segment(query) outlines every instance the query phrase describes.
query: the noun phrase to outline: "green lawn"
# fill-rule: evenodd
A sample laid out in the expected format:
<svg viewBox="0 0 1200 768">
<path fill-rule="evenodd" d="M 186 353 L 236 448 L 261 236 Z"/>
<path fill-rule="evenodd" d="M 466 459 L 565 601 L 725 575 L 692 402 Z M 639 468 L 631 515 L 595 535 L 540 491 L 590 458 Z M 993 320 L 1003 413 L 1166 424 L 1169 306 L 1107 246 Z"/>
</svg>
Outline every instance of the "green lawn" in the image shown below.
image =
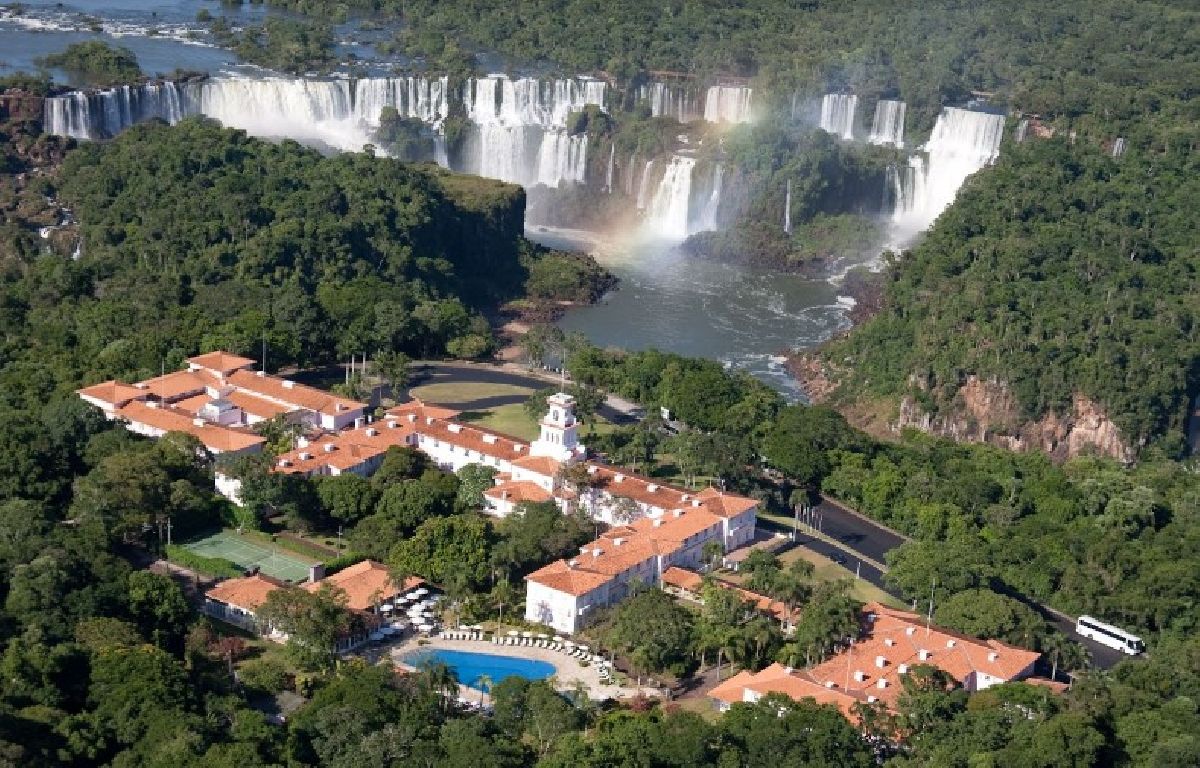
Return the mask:
<svg viewBox="0 0 1200 768">
<path fill-rule="evenodd" d="M 780 555 L 779 560 L 786 565 L 800 558 L 807 560 L 814 565 L 813 581 L 818 583 L 848 579 L 851 583 L 851 596 L 862 602 L 878 602 L 894 608 L 905 609 L 906 605 L 884 591 L 863 579 L 856 579 L 853 571 L 807 548 L 798 546 Z M 724 580 L 740 584 L 744 583 L 745 577 L 741 574 L 722 571 L 719 576 Z M 847 559 L 848 563 L 852 564 L 853 560 Z"/>
<path fill-rule="evenodd" d="M 537 423 L 529 417 L 522 404 L 512 404 L 484 410 L 463 412 L 459 418 L 463 421 L 491 429 L 504 434 L 530 441 L 537 438 L 539 431 Z M 580 427 L 580 441 L 586 444 L 589 436 L 611 432 L 616 426 L 602 419 L 594 423 L 588 423 Z"/>
<path fill-rule="evenodd" d="M 530 388 L 507 384 L 478 382 L 448 382 L 446 383 L 433 383 L 412 388 L 409 394 L 428 403 L 447 404 L 466 403 L 484 398 L 500 396 L 528 396 L 533 394 L 534 390 Z"/>
</svg>

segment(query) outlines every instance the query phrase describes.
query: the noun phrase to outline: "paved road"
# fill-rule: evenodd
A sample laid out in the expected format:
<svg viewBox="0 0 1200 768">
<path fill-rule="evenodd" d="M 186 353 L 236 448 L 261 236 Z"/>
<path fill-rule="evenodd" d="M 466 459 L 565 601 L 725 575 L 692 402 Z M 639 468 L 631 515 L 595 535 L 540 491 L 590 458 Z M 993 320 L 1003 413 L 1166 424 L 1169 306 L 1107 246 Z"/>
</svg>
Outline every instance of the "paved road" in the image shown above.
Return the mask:
<svg viewBox="0 0 1200 768">
<path fill-rule="evenodd" d="M 812 522 L 822 533 L 839 542 L 849 549 L 879 563 L 886 563 L 886 553 L 904 543 L 906 538 L 823 497 L 811 516 Z M 1075 634 L 1074 619 L 1017 593 L 1009 593 L 1011 597 L 1020 601 L 1036 611 L 1059 631 L 1083 645 L 1090 652 L 1093 665 L 1103 669 L 1109 668 L 1127 657 L 1118 651 Z M 809 536 L 802 536 L 800 543 L 815 552 L 835 559 L 841 556 L 843 565 L 853 571 L 859 567 L 862 578 L 894 595 L 894 591 L 883 582 L 883 572 L 865 561 L 858 566 L 856 559 L 828 542 Z M 791 530 L 781 526 L 773 526 L 778 530 Z M 769 522 L 764 527 L 773 527 Z"/>
</svg>

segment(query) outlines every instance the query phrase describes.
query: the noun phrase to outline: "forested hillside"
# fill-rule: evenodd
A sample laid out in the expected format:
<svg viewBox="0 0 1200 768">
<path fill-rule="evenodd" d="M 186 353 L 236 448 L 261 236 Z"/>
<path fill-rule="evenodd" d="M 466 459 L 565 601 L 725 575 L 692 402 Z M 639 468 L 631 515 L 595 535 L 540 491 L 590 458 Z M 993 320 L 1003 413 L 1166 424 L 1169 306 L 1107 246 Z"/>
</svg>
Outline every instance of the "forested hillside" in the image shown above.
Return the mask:
<svg viewBox="0 0 1200 768">
<path fill-rule="evenodd" d="M 1182 450 L 1190 401 L 1200 387 L 1200 348 L 1196 312 L 1200 295 L 1200 237 L 1193 205 L 1200 196 L 1196 147 L 1200 133 L 1193 132 L 1115 159 L 1097 147 L 1057 138 L 1009 146 L 995 167 L 979 175 L 913 251 L 893 263 L 883 313 L 824 352 L 843 384 L 834 401 L 911 396 L 923 412 L 976 424 L 965 432 L 988 426 L 990 432 L 1021 437 L 1039 447 L 1041 440 L 1027 425 L 1052 413 L 1070 417 L 1076 394 L 1097 402 L 1130 444 L 1138 447 L 1156 439 L 1173 454 Z M 963 402 L 971 393 L 961 389 L 970 375 L 991 383 L 992 397 L 986 404 Z"/>
<path fill-rule="evenodd" d="M 204 121 L 187 121 L 179 126 L 140 125 L 109 144 L 84 145 L 70 153 L 57 181 L 58 195 L 77 217 L 83 259 L 51 254 L 9 258 L 2 287 L 4 308 L 3 391 L 8 404 L 27 405 L 44 401 L 52 392 L 115 376 L 133 378 L 178 366 L 185 355 L 217 347 L 261 355 L 265 342 L 268 366 L 319 364 L 392 347 L 416 355 L 449 353 L 469 357 L 488 352 L 493 340 L 481 312 L 524 294 L 529 270 L 543 256 L 521 237 L 524 198 L 521 189 L 484 179 L 464 180 L 442 171 L 352 153 L 328 158 L 291 142 L 272 145 Z"/>
</svg>

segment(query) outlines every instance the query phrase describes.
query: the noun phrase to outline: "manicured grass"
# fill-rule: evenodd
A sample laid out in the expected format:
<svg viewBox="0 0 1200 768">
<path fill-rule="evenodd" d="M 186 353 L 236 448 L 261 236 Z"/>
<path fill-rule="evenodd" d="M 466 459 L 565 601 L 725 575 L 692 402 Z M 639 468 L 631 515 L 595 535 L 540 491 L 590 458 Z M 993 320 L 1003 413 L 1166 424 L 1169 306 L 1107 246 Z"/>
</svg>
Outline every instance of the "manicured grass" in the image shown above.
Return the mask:
<svg viewBox="0 0 1200 768">
<path fill-rule="evenodd" d="M 459 418 L 463 421 L 487 428 L 528 441 L 536 439 L 540 430 L 536 422 L 527 415 L 523 404 L 512 404 L 484 410 L 463 412 Z M 603 419 L 592 423 L 588 423 L 580 427 L 580 441 L 586 444 L 589 435 L 609 433 L 617 427 Z"/>
<path fill-rule="evenodd" d="M 448 382 L 428 384 L 410 389 L 412 396 L 429 403 L 445 404 L 466 403 L 485 398 L 501 396 L 528 396 L 533 394 L 533 389 L 508 384 L 479 382 Z"/>
<path fill-rule="evenodd" d="M 878 602 L 896 608 L 907 608 L 904 604 L 886 592 L 863 579 L 855 579 L 853 570 L 840 565 L 825 557 L 804 547 L 797 547 L 779 556 L 782 562 L 789 563 L 799 558 L 807 560 L 815 566 L 814 579 L 818 581 L 829 581 L 841 579 L 852 579 L 852 594 L 855 598 L 864 602 Z M 853 561 L 848 558 L 847 563 L 853 566 Z"/>
<path fill-rule="evenodd" d="M 851 584 L 851 596 L 862 602 L 878 602 L 894 608 L 904 609 L 908 607 L 891 595 L 863 579 L 855 579 L 852 559 L 848 558 L 849 569 L 805 547 L 798 546 L 780 555 L 779 560 L 786 565 L 800 558 L 807 560 L 814 565 L 813 581 L 817 583 L 841 580 L 849 580 Z M 736 583 L 744 583 L 745 578 L 742 574 L 722 572 L 721 579 Z"/>
</svg>

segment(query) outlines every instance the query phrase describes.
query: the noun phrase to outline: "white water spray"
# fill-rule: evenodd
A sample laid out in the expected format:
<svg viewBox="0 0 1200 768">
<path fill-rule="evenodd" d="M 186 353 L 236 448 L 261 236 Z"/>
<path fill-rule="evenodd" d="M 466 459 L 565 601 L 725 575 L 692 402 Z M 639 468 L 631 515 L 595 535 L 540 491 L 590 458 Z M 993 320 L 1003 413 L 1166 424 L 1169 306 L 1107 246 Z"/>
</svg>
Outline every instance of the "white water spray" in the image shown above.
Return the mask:
<svg viewBox="0 0 1200 768">
<path fill-rule="evenodd" d="M 890 145 L 901 148 L 905 145 L 903 141 L 906 110 L 906 102 L 891 100 L 881 100 L 876 103 L 875 112 L 871 130 L 868 139 L 869 143 L 879 145 Z"/>
<path fill-rule="evenodd" d="M 838 136 L 844 140 L 852 140 L 854 136 L 854 124 L 858 98 L 856 95 L 830 94 L 823 96 L 819 126 L 822 130 Z"/>
</svg>

